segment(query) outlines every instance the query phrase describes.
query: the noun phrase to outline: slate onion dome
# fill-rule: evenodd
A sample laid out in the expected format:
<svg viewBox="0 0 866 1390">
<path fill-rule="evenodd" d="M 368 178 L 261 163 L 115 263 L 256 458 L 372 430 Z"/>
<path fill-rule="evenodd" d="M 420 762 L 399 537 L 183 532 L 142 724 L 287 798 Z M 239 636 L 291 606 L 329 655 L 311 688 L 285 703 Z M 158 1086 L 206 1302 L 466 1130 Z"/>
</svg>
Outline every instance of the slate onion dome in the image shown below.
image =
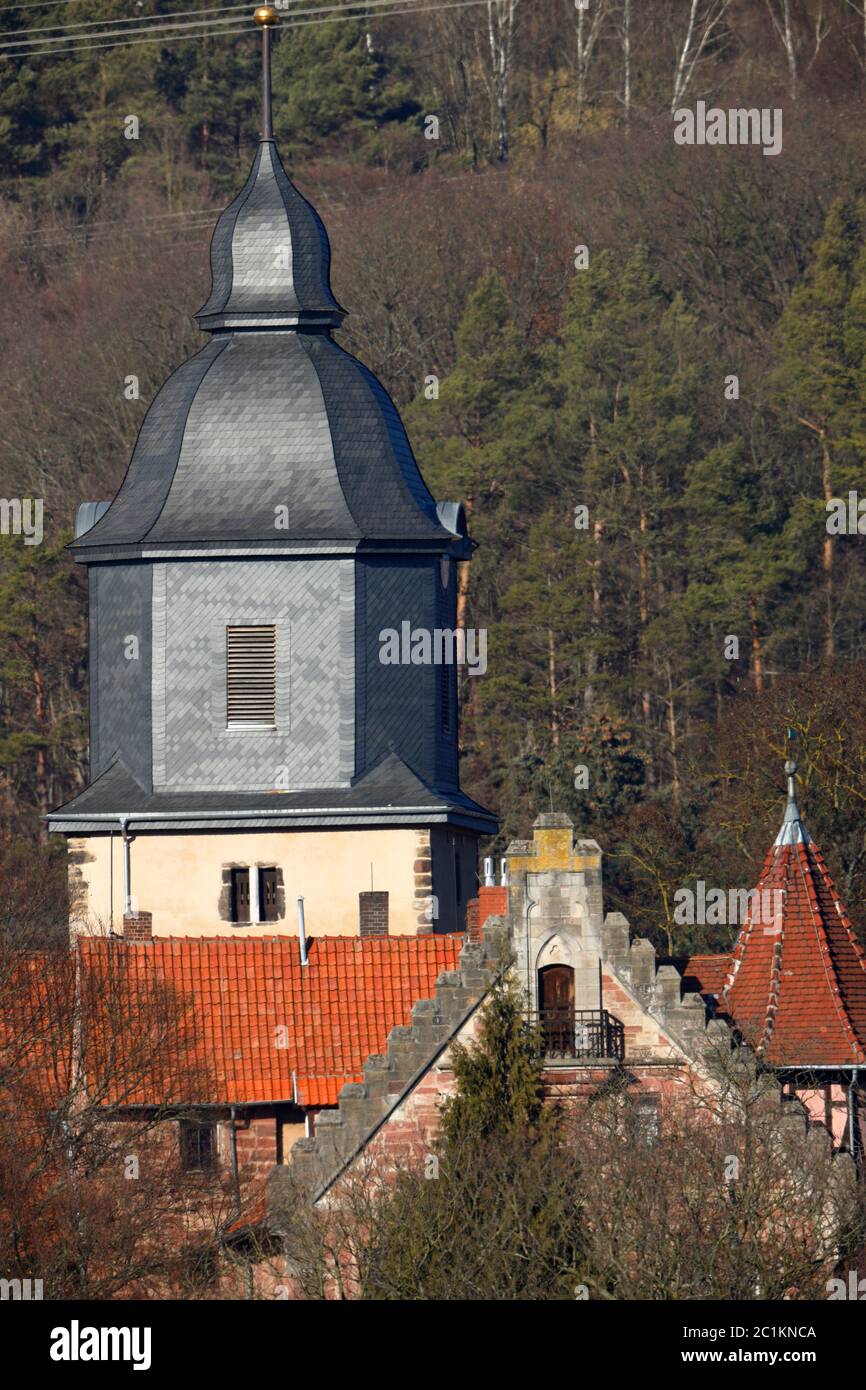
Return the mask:
<svg viewBox="0 0 866 1390">
<path fill-rule="evenodd" d="M 273 139 L 270 82 L 270 29 L 279 23 L 279 15 L 271 6 L 259 6 L 253 15 L 263 32 L 263 134 L 248 181 L 218 220 L 211 245 L 212 290 L 207 302 L 195 317 L 201 329 L 275 327 L 338 328 L 346 314 L 332 295 L 329 282 L 330 248 L 326 230 L 315 209 L 304 199 L 285 174 Z"/>
<path fill-rule="evenodd" d="M 421 476 L 399 414 L 384 388 L 368 369 L 334 342 L 331 335 L 346 315 L 329 288 L 330 245 L 322 220 L 285 174 L 271 133 L 269 31 L 280 17 L 264 5 L 255 14 L 263 39 L 263 129 L 249 178 L 217 223 L 211 246 L 212 290 L 196 319 L 211 341 L 167 380 L 146 413 L 124 481 L 111 504 L 79 515 L 72 549 L 83 562 L 165 552 L 165 548 L 236 546 L 268 552 L 330 546 L 438 551 L 463 559 L 470 548 L 462 507 L 435 503 Z"/>
</svg>

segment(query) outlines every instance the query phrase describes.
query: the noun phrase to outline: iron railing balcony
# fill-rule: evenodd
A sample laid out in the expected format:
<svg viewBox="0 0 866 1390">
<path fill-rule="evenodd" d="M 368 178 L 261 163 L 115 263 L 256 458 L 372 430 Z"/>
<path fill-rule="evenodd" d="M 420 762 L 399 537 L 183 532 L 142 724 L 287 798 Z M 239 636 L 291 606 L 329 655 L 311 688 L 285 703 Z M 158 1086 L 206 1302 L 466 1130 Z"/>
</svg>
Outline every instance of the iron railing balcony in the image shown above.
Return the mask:
<svg viewBox="0 0 866 1390">
<path fill-rule="evenodd" d="M 549 1058 L 588 1059 L 614 1059 L 620 1061 L 624 1059 L 625 1044 L 623 1023 L 605 1010 L 575 1010 L 564 1008 L 552 1008 L 527 1014 L 530 1025 L 538 1030 L 542 1038 L 545 1056 Z"/>
</svg>

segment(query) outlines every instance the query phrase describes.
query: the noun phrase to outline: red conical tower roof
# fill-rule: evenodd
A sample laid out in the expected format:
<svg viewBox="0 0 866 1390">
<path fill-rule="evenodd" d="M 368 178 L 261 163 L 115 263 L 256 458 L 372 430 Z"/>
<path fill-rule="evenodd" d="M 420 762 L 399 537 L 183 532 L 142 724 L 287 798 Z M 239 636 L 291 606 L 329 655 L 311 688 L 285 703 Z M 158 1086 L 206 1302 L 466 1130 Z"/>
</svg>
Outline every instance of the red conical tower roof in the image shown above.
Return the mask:
<svg viewBox="0 0 866 1390">
<path fill-rule="evenodd" d="M 775 1066 L 848 1066 L 866 1063 L 866 959 L 822 856 L 802 822 L 796 800 L 793 763 L 787 763 L 788 799 L 783 825 L 768 854 L 744 924 L 737 939 L 721 1001 L 744 1036 L 764 1060 Z"/>
</svg>

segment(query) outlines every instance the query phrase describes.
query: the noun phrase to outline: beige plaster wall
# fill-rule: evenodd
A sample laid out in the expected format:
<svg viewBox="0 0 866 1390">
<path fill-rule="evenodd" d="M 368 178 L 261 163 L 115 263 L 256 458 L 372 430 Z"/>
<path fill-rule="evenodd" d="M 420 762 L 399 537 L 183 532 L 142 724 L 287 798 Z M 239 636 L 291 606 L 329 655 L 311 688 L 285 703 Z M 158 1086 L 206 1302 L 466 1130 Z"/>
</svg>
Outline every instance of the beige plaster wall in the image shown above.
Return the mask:
<svg viewBox="0 0 866 1390">
<path fill-rule="evenodd" d="M 307 933 L 311 936 L 359 934 L 358 893 L 370 889 L 373 865 L 373 888 L 389 892 L 390 935 L 418 933 L 415 868 L 419 842 L 427 831 L 387 828 L 378 830 L 139 834 L 131 842 L 131 885 L 135 908 L 152 913 L 154 936 L 221 935 L 267 936 L 297 933 L 296 897 L 304 896 Z M 123 930 L 123 848 L 119 833 L 112 838 L 103 835 L 69 839 L 71 873 L 80 905 L 74 913 L 73 929 L 108 930 L 110 919 L 116 932 Z M 235 925 L 220 918 L 219 909 L 223 865 L 274 866 L 283 870 L 286 906 L 284 920 L 273 923 Z M 454 930 L 454 922 L 440 920 L 436 924 L 440 930 Z"/>
</svg>

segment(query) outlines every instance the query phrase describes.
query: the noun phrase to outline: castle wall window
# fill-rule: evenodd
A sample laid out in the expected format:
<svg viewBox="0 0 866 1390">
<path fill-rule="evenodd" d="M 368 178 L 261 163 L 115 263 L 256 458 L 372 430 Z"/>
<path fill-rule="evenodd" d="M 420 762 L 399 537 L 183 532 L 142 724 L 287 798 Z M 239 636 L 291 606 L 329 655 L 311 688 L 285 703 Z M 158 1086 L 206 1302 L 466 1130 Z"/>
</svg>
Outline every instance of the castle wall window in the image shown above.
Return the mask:
<svg viewBox="0 0 866 1390">
<path fill-rule="evenodd" d="M 227 727 L 237 729 L 273 728 L 276 723 L 276 629 L 274 625 L 232 626 L 226 628 L 226 705 Z"/>
<path fill-rule="evenodd" d="M 196 1120 L 180 1121 L 179 1130 L 181 1169 L 187 1173 L 198 1173 L 213 1172 L 216 1167 L 216 1125 Z"/>
<path fill-rule="evenodd" d="M 653 1094 L 645 1096 L 638 1097 L 635 1103 L 635 1113 L 637 1132 L 640 1141 L 650 1147 L 658 1142 L 660 1131 L 660 1121 L 658 1095 Z"/>
<path fill-rule="evenodd" d="M 233 864 L 223 865 L 218 911 L 220 920 L 242 925 L 281 921 L 285 916 L 285 889 L 282 869 L 278 867 Z"/>
</svg>

